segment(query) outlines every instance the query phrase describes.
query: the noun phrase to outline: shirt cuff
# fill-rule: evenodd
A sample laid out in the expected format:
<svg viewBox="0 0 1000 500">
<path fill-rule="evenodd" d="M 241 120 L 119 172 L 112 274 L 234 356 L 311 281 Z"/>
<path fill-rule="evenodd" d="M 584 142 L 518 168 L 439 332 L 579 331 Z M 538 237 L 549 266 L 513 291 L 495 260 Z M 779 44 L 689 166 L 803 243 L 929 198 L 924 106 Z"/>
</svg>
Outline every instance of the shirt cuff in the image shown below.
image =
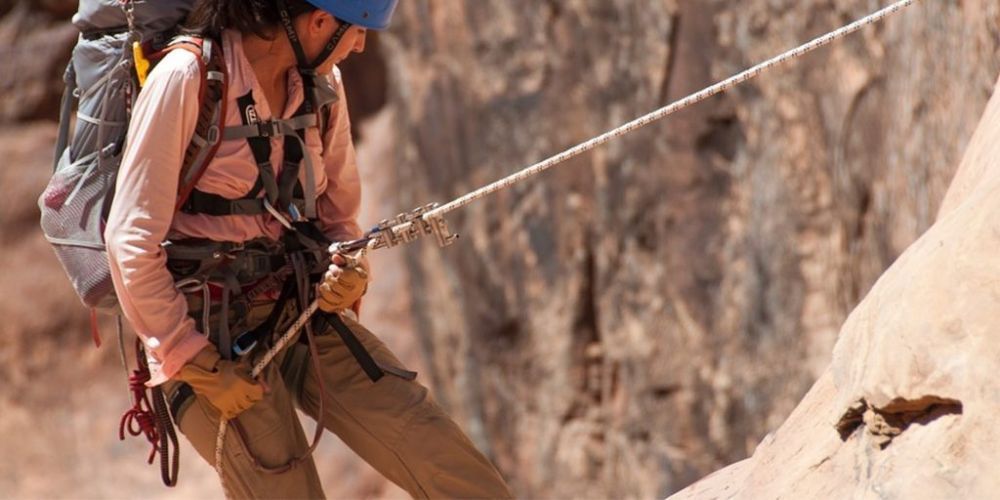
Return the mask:
<svg viewBox="0 0 1000 500">
<path fill-rule="evenodd" d="M 150 370 L 151 380 L 145 384 L 149 387 L 154 387 L 163 384 L 175 376 L 186 363 L 195 357 L 199 352 L 210 344 L 205 336 L 195 330 L 190 333 L 167 353 L 160 363 L 150 363 Z"/>
</svg>

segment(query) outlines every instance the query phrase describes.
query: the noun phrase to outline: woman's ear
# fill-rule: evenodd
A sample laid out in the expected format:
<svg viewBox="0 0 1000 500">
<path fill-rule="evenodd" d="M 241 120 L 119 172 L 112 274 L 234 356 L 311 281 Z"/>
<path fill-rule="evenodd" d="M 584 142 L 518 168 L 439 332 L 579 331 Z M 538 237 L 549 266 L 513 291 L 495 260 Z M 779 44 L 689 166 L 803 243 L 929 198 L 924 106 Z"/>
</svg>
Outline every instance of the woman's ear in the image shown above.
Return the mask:
<svg viewBox="0 0 1000 500">
<path fill-rule="evenodd" d="M 333 17 L 333 16 L 322 10 L 318 9 L 310 13 L 308 25 L 312 35 L 323 35 L 332 32 L 336 27 L 336 22 Z"/>
</svg>

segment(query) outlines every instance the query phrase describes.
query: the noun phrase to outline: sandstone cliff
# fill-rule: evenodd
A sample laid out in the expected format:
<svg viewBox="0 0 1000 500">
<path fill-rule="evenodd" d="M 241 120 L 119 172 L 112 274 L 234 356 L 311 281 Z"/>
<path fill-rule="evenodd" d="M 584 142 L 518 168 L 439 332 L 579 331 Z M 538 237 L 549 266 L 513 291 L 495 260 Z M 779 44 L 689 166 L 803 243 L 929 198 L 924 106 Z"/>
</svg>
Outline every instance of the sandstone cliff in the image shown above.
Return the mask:
<svg viewBox="0 0 1000 500">
<path fill-rule="evenodd" d="M 996 251 L 1000 231 L 995 217 L 1000 210 L 1000 90 L 998 86 L 959 168 L 935 224 L 898 258 L 851 314 L 840 333 L 832 363 L 790 417 L 775 433 L 765 438 L 751 458 L 728 467 L 671 498 L 996 498 L 1000 480 L 993 471 L 999 434 L 994 421 L 999 405 L 996 376 L 998 365 L 997 311 L 1000 307 L 995 278 L 1000 272 Z"/>
</svg>

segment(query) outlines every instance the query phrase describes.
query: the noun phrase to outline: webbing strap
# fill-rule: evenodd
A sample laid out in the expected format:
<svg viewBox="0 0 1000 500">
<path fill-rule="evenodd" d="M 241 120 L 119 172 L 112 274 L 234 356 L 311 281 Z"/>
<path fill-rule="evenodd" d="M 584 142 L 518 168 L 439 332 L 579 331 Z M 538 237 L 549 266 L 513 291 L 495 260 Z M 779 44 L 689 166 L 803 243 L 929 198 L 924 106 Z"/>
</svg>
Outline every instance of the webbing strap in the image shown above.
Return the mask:
<svg viewBox="0 0 1000 500">
<path fill-rule="evenodd" d="M 282 189 L 278 202 L 280 207 L 284 208 L 288 207 L 294 189 L 301 189 L 304 202 L 304 213 L 302 217 L 309 220 L 313 220 L 317 218 L 315 183 L 315 167 L 312 160 L 312 156 L 304 153 L 306 147 L 305 140 L 305 128 L 293 129 L 295 119 L 281 124 L 285 135 L 285 165 L 282 178 Z M 309 112 L 310 105 L 306 100 L 295 115 L 304 119 L 304 123 L 318 123 L 316 112 Z M 304 182 L 299 182 L 300 166 L 304 166 Z"/>
<path fill-rule="evenodd" d="M 368 376 L 372 382 L 376 382 L 382 378 L 385 374 L 384 370 L 378 364 L 356 336 L 337 314 L 329 314 L 323 313 L 319 315 L 337 334 Z"/>
<path fill-rule="evenodd" d="M 307 58 L 296 30 L 289 9 L 285 0 L 276 0 L 282 24 L 289 39 L 296 56 L 297 62 L 300 67 L 305 67 L 308 63 Z"/>
<path fill-rule="evenodd" d="M 219 314 L 218 349 L 223 359 L 232 360 L 232 340 L 229 325 L 229 312 L 231 303 L 233 296 L 241 292 L 241 288 L 238 280 L 235 274 L 229 269 L 222 269 L 225 279 L 223 287 L 221 309 Z"/>
<path fill-rule="evenodd" d="M 278 298 L 275 302 L 272 310 L 265 321 L 260 325 L 246 334 L 252 336 L 252 340 L 258 341 L 273 332 L 286 308 L 288 301 L 292 299 L 296 291 L 296 284 L 293 276 L 289 276 L 285 280 Z"/>
<path fill-rule="evenodd" d="M 128 123 L 124 121 L 113 121 L 91 116 L 78 111 L 77 115 L 78 119 L 85 122 L 100 126 L 108 126 L 123 127 L 128 125 Z"/>
<path fill-rule="evenodd" d="M 318 126 L 318 118 L 316 114 L 305 114 L 298 115 L 286 120 L 272 120 L 265 122 L 240 126 L 227 127 L 223 134 L 223 140 L 240 140 L 255 137 L 273 137 L 285 135 L 289 131 L 293 131 Z"/>
<path fill-rule="evenodd" d="M 60 110 L 59 126 L 54 158 L 53 171 L 57 169 L 60 160 L 67 148 L 69 143 L 69 131 L 72 112 L 75 100 L 75 95 L 77 88 L 75 67 L 71 61 L 67 67 L 64 76 L 65 88 L 61 103 Z"/>
<path fill-rule="evenodd" d="M 327 43 L 322 51 L 317 56 L 313 63 L 314 67 L 317 67 L 321 65 L 330 57 L 350 28 L 353 27 L 353 24 L 338 18 L 337 21 L 340 22 L 340 26 Z"/>
<path fill-rule="evenodd" d="M 241 199 L 231 200 L 218 195 L 195 190 L 191 194 L 187 202 L 183 208 L 183 212 L 191 214 L 200 214 L 214 216 L 241 215 L 261 215 L 267 212 L 264 205 L 264 200 L 259 198 Z"/>
<path fill-rule="evenodd" d="M 201 107 L 192 142 L 185 153 L 176 207 L 178 211 L 182 209 L 198 181 L 204 173 L 221 144 L 221 134 L 227 114 L 228 102 L 228 81 L 221 45 L 211 40 L 196 39 L 176 41 L 158 55 L 161 57 L 173 50 L 184 50 L 198 57 L 200 71 L 204 79 L 199 91 Z"/>
<path fill-rule="evenodd" d="M 312 161 L 312 155 L 304 155 L 304 162 L 305 172 L 305 182 L 301 184 L 304 188 L 303 198 L 305 202 L 304 212 L 304 217 L 309 220 L 313 220 L 317 219 L 318 215 L 316 208 L 315 175 L 315 167 Z M 304 138 L 303 140 L 304 133 L 294 135 L 300 148 L 305 148 Z"/>
<path fill-rule="evenodd" d="M 284 208 L 289 207 L 292 201 L 293 190 L 299 184 L 298 179 L 300 168 L 304 155 L 299 136 L 296 134 L 291 136 L 286 136 L 284 141 L 285 157 L 284 165 L 279 178 L 279 183 L 278 198 L 277 202 L 279 207 Z"/>
<path fill-rule="evenodd" d="M 244 197 L 235 200 L 194 189 L 181 210 L 186 213 L 216 216 L 237 215 L 260 215 L 272 212 L 267 205 L 290 212 L 293 220 L 316 219 L 315 170 L 311 155 L 305 154 L 305 129 L 316 126 L 319 120 L 315 113 L 307 113 L 305 104 L 292 119 L 260 122 L 251 91 L 237 100 L 244 126 L 226 128 L 221 135 L 224 140 L 246 139 L 258 168 L 258 176 L 254 186 Z M 271 149 L 270 137 L 284 136 L 284 163 L 280 175 L 276 175 L 270 160 Z M 303 164 L 305 168 L 304 183 L 299 179 Z M 262 190 L 266 197 L 258 198 Z"/>
<path fill-rule="evenodd" d="M 180 383 L 176 391 L 169 399 L 169 406 L 170 412 L 175 422 L 180 426 L 180 415 L 185 408 L 187 403 L 195 397 L 195 393 L 189 384 L 185 383 Z"/>
<path fill-rule="evenodd" d="M 252 153 L 259 172 L 259 179 L 263 187 L 266 197 L 272 204 L 276 202 L 278 197 L 278 187 L 273 166 L 270 159 L 272 150 L 269 136 L 258 135 L 253 137 L 248 137 L 247 141 Z M 251 91 L 237 100 L 238 105 L 241 112 L 241 118 L 245 126 L 261 124 L 259 118 Z M 249 193 L 248 197 L 256 197 L 256 193 Z"/>
</svg>

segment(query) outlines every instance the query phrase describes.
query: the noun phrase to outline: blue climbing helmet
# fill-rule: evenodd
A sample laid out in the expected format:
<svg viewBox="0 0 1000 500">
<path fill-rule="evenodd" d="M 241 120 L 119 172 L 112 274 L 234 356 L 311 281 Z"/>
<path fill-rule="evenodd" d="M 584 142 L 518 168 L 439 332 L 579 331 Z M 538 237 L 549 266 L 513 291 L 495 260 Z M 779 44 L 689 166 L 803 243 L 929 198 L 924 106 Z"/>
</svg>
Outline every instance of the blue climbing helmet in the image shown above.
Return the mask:
<svg viewBox="0 0 1000 500">
<path fill-rule="evenodd" d="M 306 0 L 312 5 L 329 13 L 342 21 L 369 29 L 378 30 L 386 29 L 390 23 L 392 15 L 398 3 L 398 0 Z"/>
<path fill-rule="evenodd" d="M 367 29 L 380 30 L 388 27 L 392 15 L 399 0 L 304 0 L 310 4 L 330 14 L 339 21 L 339 26 L 317 56 L 311 60 L 307 58 L 294 24 L 287 0 L 274 0 L 278 9 L 282 24 L 295 54 L 299 73 L 302 77 L 306 100 L 304 104 L 305 112 L 314 113 L 319 110 L 324 102 L 330 102 L 331 96 L 335 100 L 335 90 L 329 87 L 329 82 L 317 75 L 316 69 L 331 56 L 349 30 L 354 26 L 359 26 Z"/>
<path fill-rule="evenodd" d="M 275 0 L 281 17 L 281 22 L 291 43 L 297 59 L 300 72 L 307 74 L 311 72 L 331 55 L 350 28 L 356 25 L 369 29 L 379 30 L 388 27 L 393 12 L 399 0 L 305 0 L 309 3 L 335 17 L 340 22 L 340 26 L 317 57 L 311 61 L 307 60 L 298 35 L 295 28 L 287 0 Z"/>
</svg>

